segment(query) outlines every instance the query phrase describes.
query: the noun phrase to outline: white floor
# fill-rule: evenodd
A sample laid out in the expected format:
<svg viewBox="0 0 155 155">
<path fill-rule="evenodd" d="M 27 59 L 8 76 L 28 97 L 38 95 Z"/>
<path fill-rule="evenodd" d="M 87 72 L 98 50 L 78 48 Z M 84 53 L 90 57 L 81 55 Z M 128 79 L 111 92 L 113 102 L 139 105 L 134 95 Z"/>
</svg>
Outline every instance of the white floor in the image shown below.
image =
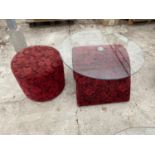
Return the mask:
<svg viewBox="0 0 155 155">
<path fill-rule="evenodd" d="M 13 48 L 9 41 L 8 33 L 4 23 L 1 19 L 0 24 L 0 134 L 155 134 L 155 60 L 155 24 L 151 24 L 135 26 L 127 26 L 127 25 L 108 27 L 99 27 L 104 30 L 102 31 L 117 32 L 129 37 L 138 43 L 144 51 L 145 62 L 141 70 L 132 77 L 132 83 L 131 98 L 130 102 L 114 104 L 105 104 L 96 106 L 80 107 L 80 108 L 76 106 L 75 85 L 72 75 L 72 71 L 65 66 L 66 85 L 64 91 L 55 99 L 51 101 L 43 103 L 34 102 L 25 97 L 25 96 L 19 87 L 10 69 L 10 62 L 15 53 Z M 29 46 L 30 45 L 48 45 L 57 47 L 68 34 L 68 26 L 62 26 L 42 28 L 30 28 L 25 24 L 20 24 L 20 26 L 23 31 Z M 74 31 L 88 27 L 92 28 L 95 26 L 92 21 L 88 25 L 82 21 L 71 27 L 73 32 Z"/>
</svg>

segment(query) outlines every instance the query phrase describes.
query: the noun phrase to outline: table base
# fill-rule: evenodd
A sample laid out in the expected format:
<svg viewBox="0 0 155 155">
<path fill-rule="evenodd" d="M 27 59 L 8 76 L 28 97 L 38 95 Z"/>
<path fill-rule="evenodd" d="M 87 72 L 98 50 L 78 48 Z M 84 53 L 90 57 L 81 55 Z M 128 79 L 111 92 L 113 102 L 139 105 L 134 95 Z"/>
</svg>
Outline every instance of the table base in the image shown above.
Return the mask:
<svg viewBox="0 0 155 155">
<path fill-rule="evenodd" d="M 131 78 L 130 76 L 126 78 L 122 79 L 114 80 L 101 80 L 88 77 L 82 75 L 74 71 L 73 73 L 75 81 L 76 81 L 76 90 L 77 102 L 78 106 L 82 106 L 93 105 L 109 103 L 124 102 L 129 101 L 130 97 L 130 90 Z"/>
</svg>

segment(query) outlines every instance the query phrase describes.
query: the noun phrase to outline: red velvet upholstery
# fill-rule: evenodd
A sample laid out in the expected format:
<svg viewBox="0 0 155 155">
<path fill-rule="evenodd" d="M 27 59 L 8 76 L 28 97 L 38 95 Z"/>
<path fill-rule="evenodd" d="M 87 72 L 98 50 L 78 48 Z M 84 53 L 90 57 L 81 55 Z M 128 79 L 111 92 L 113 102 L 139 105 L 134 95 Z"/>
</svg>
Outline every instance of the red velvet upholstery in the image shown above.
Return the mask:
<svg viewBox="0 0 155 155">
<path fill-rule="evenodd" d="M 99 80 L 87 77 L 74 72 L 74 75 L 76 83 L 76 87 L 77 103 L 79 106 L 92 105 L 108 103 L 117 102 L 129 101 L 130 97 L 130 77 L 118 80 Z"/>
<path fill-rule="evenodd" d="M 100 52 L 95 50 L 97 46 L 89 46 L 77 47 L 73 48 L 73 62 L 74 74 L 74 78 L 76 82 L 76 87 L 77 103 L 79 106 L 90 105 L 109 103 L 129 101 L 130 97 L 130 81 L 131 83 L 130 74 L 130 64 L 128 55 L 125 49 L 120 45 L 113 45 L 111 49 L 111 45 L 105 45 L 107 46 L 103 46 L 105 50 L 104 53 L 100 53 Z"/>
<path fill-rule="evenodd" d="M 33 47 L 28 47 L 24 49 L 23 49 L 16 54 L 12 60 L 11 64 L 11 68 L 13 73 L 26 96 L 33 100 L 38 101 L 45 101 L 53 99 L 55 97 L 60 94 L 63 89 L 65 84 L 63 63 L 60 56 L 58 51 L 55 49 L 51 47 L 45 46 L 31 46 Z"/>
</svg>

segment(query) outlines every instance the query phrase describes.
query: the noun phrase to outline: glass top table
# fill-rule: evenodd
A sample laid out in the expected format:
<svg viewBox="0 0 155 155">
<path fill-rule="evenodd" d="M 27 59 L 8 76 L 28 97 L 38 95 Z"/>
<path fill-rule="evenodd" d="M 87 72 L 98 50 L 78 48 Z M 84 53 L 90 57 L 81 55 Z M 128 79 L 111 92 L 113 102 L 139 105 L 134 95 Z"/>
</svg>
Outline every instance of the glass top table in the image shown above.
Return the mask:
<svg viewBox="0 0 155 155">
<path fill-rule="evenodd" d="M 83 30 L 69 35 L 62 43 L 59 48 L 58 48 L 61 54 L 63 60 L 65 64 L 75 72 L 85 76 L 97 79 L 111 80 L 122 79 L 130 76 L 137 72 L 140 69 L 144 62 L 144 59 L 142 50 L 134 41 L 130 40 L 124 36 L 117 33 L 106 33 L 102 31 L 97 29 L 92 29 L 94 30 Z"/>
</svg>

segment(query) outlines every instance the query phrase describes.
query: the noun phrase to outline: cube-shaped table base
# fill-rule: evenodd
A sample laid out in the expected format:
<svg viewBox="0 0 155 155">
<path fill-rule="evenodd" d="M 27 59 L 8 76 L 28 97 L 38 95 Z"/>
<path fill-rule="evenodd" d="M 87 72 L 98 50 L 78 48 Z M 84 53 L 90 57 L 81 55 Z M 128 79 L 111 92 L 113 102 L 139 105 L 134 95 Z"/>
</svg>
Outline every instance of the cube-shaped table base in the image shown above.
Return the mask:
<svg viewBox="0 0 155 155">
<path fill-rule="evenodd" d="M 108 103 L 124 102 L 129 101 L 130 97 L 130 86 L 131 78 L 129 77 L 123 79 L 115 80 L 101 80 L 88 77 L 82 75 L 78 73 L 74 72 L 74 78 L 76 82 L 76 88 L 77 104 L 80 106 L 92 105 Z"/>
</svg>

